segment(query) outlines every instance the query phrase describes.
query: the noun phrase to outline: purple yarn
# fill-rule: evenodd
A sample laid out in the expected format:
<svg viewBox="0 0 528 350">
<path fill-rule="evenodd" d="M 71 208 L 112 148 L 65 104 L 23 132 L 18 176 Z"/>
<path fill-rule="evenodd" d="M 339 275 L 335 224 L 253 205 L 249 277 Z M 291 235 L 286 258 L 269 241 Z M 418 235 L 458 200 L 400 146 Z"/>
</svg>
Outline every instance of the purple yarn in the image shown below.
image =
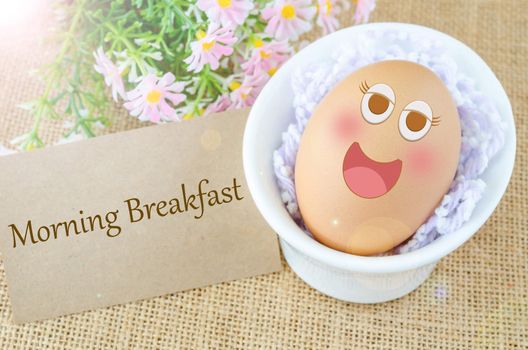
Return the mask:
<svg viewBox="0 0 528 350">
<path fill-rule="evenodd" d="M 390 254 L 401 254 L 421 248 L 443 235 L 449 234 L 462 226 L 469 218 L 487 185 L 480 177 L 487 167 L 489 160 L 503 147 L 505 126 L 496 108 L 486 96 L 477 89 L 473 80 L 458 71 L 458 66 L 441 44 L 422 36 L 412 36 L 407 33 L 393 31 L 365 33 L 363 38 L 338 49 L 329 61 L 305 67 L 296 71 L 292 79 L 294 119 L 282 136 L 282 144 L 274 153 L 274 169 L 283 202 L 291 216 L 306 233 L 310 235 L 303 223 L 297 203 L 294 181 L 295 160 L 302 134 L 307 123 L 319 101 L 341 80 L 350 73 L 366 65 L 383 60 L 396 59 L 411 61 L 428 67 L 445 83 L 457 105 L 460 118 L 462 137 L 460 158 L 455 178 L 443 200 L 428 220 L 421 226 L 411 238 L 393 250 Z M 377 47 L 375 38 L 383 37 L 384 47 Z"/>
</svg>

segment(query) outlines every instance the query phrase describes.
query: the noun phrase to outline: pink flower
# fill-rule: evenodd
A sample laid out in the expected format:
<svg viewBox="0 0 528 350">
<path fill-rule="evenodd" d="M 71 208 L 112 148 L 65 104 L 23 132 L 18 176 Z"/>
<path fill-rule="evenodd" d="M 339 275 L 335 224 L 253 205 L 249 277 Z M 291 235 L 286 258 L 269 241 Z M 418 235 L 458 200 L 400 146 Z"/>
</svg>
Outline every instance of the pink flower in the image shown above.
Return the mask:
<svg viewBox="0 0 528 350">
<path fill-rule="evenodd" d="M 293 51 L 289 45 L 287 40 L 275 42 L 265 42 L 260 39 L 255 39 L 253 42 L 253 48 L 251 51 L 250 58 L 245 62 L 241 66 L 245 73 L 249 75 L 262 72 L 266 72 L 271 76 L 281 64 L 289 58 Z"/>
<path fill-rule="evenodd" d="M 211 69 L 215 70 L 219 67 L 220 59 L 224 56 L 230 56 L 233 52 L 233 48 L 229 46 L 235 43 L 237 39 L 233 36 L 233 32 L 229 29 L 225 28 L 220 28 L 215 24 L 211 24 L 206 33 L 202 31 L 198 31 L 196 35 L 198 40 L 191 43 L 192 54 L 183 61 L 188 64 L 189 64 L 188 71 L 200 72 L 206 64 L 210 65 Z"/>
<path fill-rule="evenodd" d="M 370 13 L 375 9 L 375 5 L 376 1 L 374 0 L 357 0 L 357 3 L 355 11 L 354 18 L 356 24 L 360 23 L 364 23 L 368 21 L 369 19 Z"/>
<path fill-rule="evenodd" d="M 175 82 L 175 76 L 171 73 L 166 73 L 161 79 L 153 74 L 146 75 L 135 89 L 127 93 L 128 102 L 124 103 L 124 107 L 129 110 L 130 114 L 137 117 L 143 121 L 149 120 L 156 123 L 163 121 L 172 121 L 178 119 L 174 107 L 186 99 L 185 95 L 180 93 L 185 88 L 185 83 L 181 82 Z"/>
<path fill-rule="evenodd" d="M 204 115 L 207 115 L 213 113 L 221 112 L 226 110 L 230 108 L 231 104 L 231 100 L 227 94 L 225 94 L 218 97 L 217 100 L 212 103 L 208 105 L 204 112 Z"/>
<path fill-rule="evenodd" d="M 230 28 L 243 23 L 254 6 L 252 1 L 242 0 L 198 0 L 196 5 L 203 11 L 204 11 L 212 23 L 221 23 L 222 27 Z"/>
<path fill-rule="evenodd" d="M 233 104 L 232 107 L 235 108 L 240 108 L 250 106 L 253 104 L 257 96 L 266 82 L 268 78 L 266 75 L 261 74 L 251 75 L 253 76 L 246 75 L 240 84 L 240 82 L 234 79 L 229 85 L 229 89 L 233 91 L 230 94 L 230 98 Z"/>
<path fill-rule="evenodd" d="M 339 22 L 336 17 L 340 12 L 341 9 L 335 0 L 318 0 L 317 5 L 317 17 L 316 21 L 317 25 L 323 28 L 324 35 L 330 33 L 336 30 L 339 26 Z"/>
<path fill-rule="evenodd" d="M 122 78 L 120 69 L 110 60 L 101 47 L 99 47 L 93 54 L 96 61 L 94 68 L 97 72 L 103 75 L 104 79 L 106 85 L 111 88 L 113 100 L 117 102 L 119 96 L 123 99 L 125 99 L 125 90 L 124 83 Z"/>
<path fill-rule="evenodd" d="M 299 35 L 310 30 L 311 28 L 311 23 L 309 22 L 314 16 L 316 12 L 316 8 L 312 6 L 310 0 L 275 0 L 271 6 L 263 10 L 262 15 L 263 19 L 269 22 L 268 23 L 264 31 L 279 40 L 290 39 L 296 40 Z"/>
</svg>

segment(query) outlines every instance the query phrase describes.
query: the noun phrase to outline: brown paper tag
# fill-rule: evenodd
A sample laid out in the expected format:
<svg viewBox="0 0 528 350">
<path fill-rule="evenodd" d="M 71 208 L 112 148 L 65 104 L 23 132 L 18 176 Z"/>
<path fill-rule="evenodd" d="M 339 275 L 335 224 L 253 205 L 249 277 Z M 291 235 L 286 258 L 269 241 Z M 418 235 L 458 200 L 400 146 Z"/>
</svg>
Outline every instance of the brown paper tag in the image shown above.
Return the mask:
<svg viewBox="0 0 528 350">
<path fill-rule="evenodd" d="M 42 150 L 0 158 L 0 248 L 3 255 L 14 321 L 18 323 L 43 319 L 165 294 L 231 280 L 277 271 L 281 268 L 277 239 L 257 211 L 246 185 L 241 162 L 242 136 L 248 110 L 237 110 L 195 119 L 176 124 L 149 127 Z"/>
</svg>

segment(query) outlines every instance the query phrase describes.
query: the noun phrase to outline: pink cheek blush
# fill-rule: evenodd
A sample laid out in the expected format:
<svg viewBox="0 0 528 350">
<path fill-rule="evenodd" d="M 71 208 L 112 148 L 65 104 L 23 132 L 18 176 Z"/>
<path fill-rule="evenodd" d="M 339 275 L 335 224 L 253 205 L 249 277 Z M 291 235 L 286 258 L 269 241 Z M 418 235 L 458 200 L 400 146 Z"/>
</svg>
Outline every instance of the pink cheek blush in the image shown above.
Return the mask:
<svg viewBox="0 0 528 350">
<path fill-rule="evenodd" d="M 418 175 L 423 175 L 431 173 L 435 170 L 435 162 L 437 161 L 434 150 L 430 146 L 422 145 L 416 145 L 409 150 L 407 154 L 406 161 L 408 168 L 414 173 Z"/>
<path fill-rule="evenodd" d="M 355 138 L 359 133 L 361 129 L 361 121 L 358 116 L 348 112 L 347 113 L 343 113 L 339 115 L 336 119 L 333 126 L 335 134 L 341 139 L 350 140 Z"/>
</svg>

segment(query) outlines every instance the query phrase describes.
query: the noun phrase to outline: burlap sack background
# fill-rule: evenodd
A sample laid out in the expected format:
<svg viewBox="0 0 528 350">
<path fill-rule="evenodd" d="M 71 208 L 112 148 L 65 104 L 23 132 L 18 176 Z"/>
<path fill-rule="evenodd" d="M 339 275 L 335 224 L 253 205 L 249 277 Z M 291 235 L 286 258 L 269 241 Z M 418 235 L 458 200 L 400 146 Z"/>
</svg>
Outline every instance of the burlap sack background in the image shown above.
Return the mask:
<svg viewBox="0 0 528 350">
<path fill-rule="evenodd" d="M 284 272 L 210 287 L 38 323 L 16 326 L 12 324 L 3 270 L 0 276 L 0 349 L 39 348 L 76 349 L 129 348 L 139 349 L 180 348 L 267 348 L 288 349 L 292 348 L 423 349 L 528 349 L 527 253 L 528 249 L 528 178 L 527 174 L 528 124 L 528 4 L 527 0 L 511 1 L 486 0 L 446 1 L 379 1 L 372 21 L 397 21 L 417 23 L 439 29 L 463 41 L 473 48 L 488 62 L 503 84 L 511 99 L 517 124 L 518 150 L 516 167 L 508 192 L 492 217 L 474 238 L 439 264 L 432 276 L 421 288 L 400 300 L 379 305 L 357 305 L 345 303 L 323 296 L 300 281 L 286 265 Z M 4 144 L 30 127 L 31 120 L 27 113 L 14 105 L 38 95 L 42 85 L 27 72 L 46 60 L 47 55 L 38 45 L 46 30 L 50 27 L 49 10 L 44 2 L 41 9 L 28 9 L 36 14 L 29 25 L 1 29 L 0 39 L 0 143 Z M 51 142 L 61 135 L 60 123 L 46 122 L 43 126 L 46 141 Z M 141 126 L 132 119 L 119 117 L 111 132 Z"/>
</svg>

